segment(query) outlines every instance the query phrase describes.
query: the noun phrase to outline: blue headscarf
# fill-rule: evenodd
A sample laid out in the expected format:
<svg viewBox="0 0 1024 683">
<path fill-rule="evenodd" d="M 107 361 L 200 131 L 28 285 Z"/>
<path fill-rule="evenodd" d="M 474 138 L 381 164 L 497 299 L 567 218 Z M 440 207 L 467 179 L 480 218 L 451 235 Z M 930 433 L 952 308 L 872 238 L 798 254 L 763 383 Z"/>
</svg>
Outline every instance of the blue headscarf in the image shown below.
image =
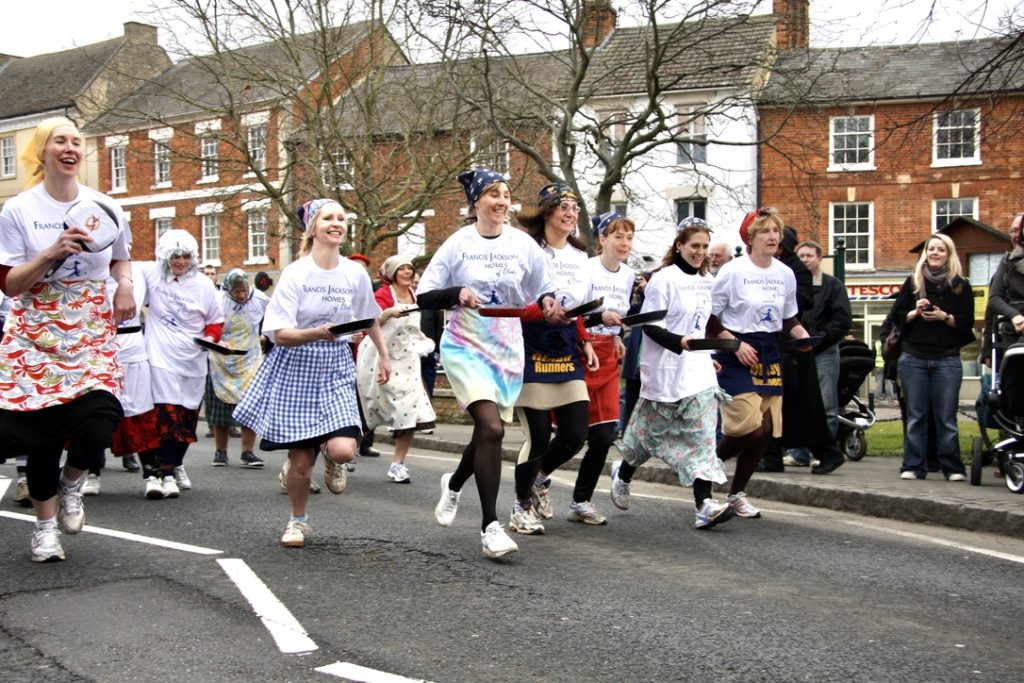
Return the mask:
<svg viewBox="0 0 1024 683">
<path fill-rule="evenodd" d="M 315 221 L 315 218 L 325 205 L 338 202 L 332 199 L 320 198 L 307 201 L 296 212 L 303 225 L 304 230 L 308 234 Z"/>
<path fill-rule="evenodd" d="M 485 168 L 478 168 L 461 173 L 457 176 L 458 182 L 462 185 L 466 195 L 469 207 L 472 207 L 479 199 L 485 189 L 498 182 L 507 182 L 508 178 L 504 174 Z"/>
<path fill-rule="evenodd" d="M 705 220 L 698 217 L 686 217 L 676 226 L 677 233 L 687 229 L 693 228 L 711 231 L 711 228 Z"/>
<path fill-rule="evenodd" d="M 599 237 L 604 233 L 613 221 L 626 218 L 623 214 L 614 211 L 610 211 L 600 215 L 592 217 L 591 220 L 594 236 Z"/>
<path fill-rule="evenodd" d="M 546 208 L 556 204 L 560 204 L 564 200 L 570 200 L 578 203 L 578 198 L 573 190 L 568 184 L 561 182 L 555 182 L 545 185 L 539 192 L 539 197 L 538 202 L 539 206 Z"/>
</svg>

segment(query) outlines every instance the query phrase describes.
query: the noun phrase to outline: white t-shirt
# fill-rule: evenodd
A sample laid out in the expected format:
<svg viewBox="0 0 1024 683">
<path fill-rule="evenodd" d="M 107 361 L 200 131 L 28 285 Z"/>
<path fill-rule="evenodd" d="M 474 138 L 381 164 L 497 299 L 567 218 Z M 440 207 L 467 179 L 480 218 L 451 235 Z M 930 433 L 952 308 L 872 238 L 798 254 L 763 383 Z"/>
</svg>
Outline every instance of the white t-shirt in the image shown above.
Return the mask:
<svg viewBox="0 0 1024 683">
<path fill-rule="evenodd" d="M 226 318 L 229 314 L 241 312 L 250 324 L 255 332 L 259 333 L 259 326 L 269 305 L 270 300 L 265 293 L 252 289 L 252 295 L 246 302 L 239 304 L 232 299 L 227 291 L 221 289 L 218 293 L 222 312 Z"/>
<path fill-rule="evenodd" d="M 142 331 L 115 336 L 118 346 L 118 358 L 123 363 L 131 363 L 145 361 L 148 357 L 145 346 L 145 340 Z M 147 288 L 145 282 L 144 267 L 138 262 L 132 262 L 133 295 L 136 308 L 136 315 L 131 319 L 122 323 L 120 327 L 130 327 L 140 325 L 143 308 L 145 301 Z M 112 280 L 108 280 L 108 292 L 112 300 L 116 285 Z"/>
<path fill-rule="evenodd" d="M 458 230 L 444 242 L 432 258 L 421 279 L 417 291 L 421 293 L 452 287 L 467 287 L 476 294 L 484 307 L 521 307 L 535 302 L 541 294 L 556 290 L 549 265 L 551 260 L 530 236 L 516 228 L 506 225 L 499 236 L 491 238 L 481 236 L 474 225 L 468 225 Z"/>
<path fill-rule="evenodd" d="M 379 316 L 381 311 L 374 298 L 371 282 L 364 267 L 359 263 L 342 258 L 333 270 L 325 270 L 316 265 L 311 255 L 306 255 L 285 268 L 271 298 L 264 317 L 263 333 L 276 344 L 276 331 L 283 329 L 308 329 L 328 323 L 337 324 Z M 337 339 L 347 341 L 349 334 Z"/>
<path fill-rule="evenodd" d="M 727 329 L 739 333 L 762 332 L 777 332 L 781 330 L 783 320 L 797 315 L 796 281 L 792 270 L 774 258 L 767 268 L 758 267 L 748 256 L 740 256 L 727 263 L 719 270 L 712 290 L 713 312 Z"/>
<path fill-rule="evenodd" d="M 624 263 L 619 265 L 618 271 L 613 272 L 606 269 L 598 255 L 588 260 L 588 266 L 590 286 L 586 299 L 591 300 L 602 297 L 604 301 L 599 311 L 612 311 L 624 316 L 628 312 L 633 287 L 635 280 L 635 271 Z M 590 328 L 590 332 L 597 335 L 618 335 L 622 327 L 603 324 Z"/>
<path fill-rule="evenodd" d="M 542 247 L 543 252 L 549 257 L 551 273 L 555 283 L 555 294 L 561 305 L 566 308 L 573 308 L 587 301 L 586 296 L 589 284 L 587 263 L 589 259 L 586 253 L 567 243 L 563 248 L 557 248 L 547 245 Z"/>
<path fill-rule="evenodd" d="M 59 269 L 45 280 L 75 281 L 108 279 L 110 260 L 130 260 L 131 233 L 126 219 L 119 206 L 108 196 L 80 184 L 78 196 L 72 202 L 60 202 L 49 195 L 41 182 L 7 201 L 0 212 L 0 264 L 14 266 L 25 264 L 34 256 L 54 243 L 65 229 L 64 215 L 76 202 L 87 199 L 98 201 L 113 209 L 121 232 L 111 247 L 98 253 L 83 252 L 68 257 Z"/>
<path fill-rule="evenodd" d="M 207 325 L 224 322 L 217 295 L 217 291 L 211 280 L 200 273 L 192 272 L 179 278 L 165 278 L 159 263 L 150 261 L 139 264 L 144 278 L 148 306 L 145 335 L 147 351 L 151 366 L 187 377 L 204 377 L 207 372 L 207 351 L 194 342 L 194 337 L 202 337 Z M 137 279 L 134 286 L 140 286 Z"/>
<path fill-rule="evenodd" d="M 687 274 L 677 266 L 672 265 L 655 272 L 645 289 L 645 299 L 640 312 L 667 309 L 666 319 L 653 324 L 663 327 L 676 334 L 697 339 L 705 338 L 706 325 L 712 309 L 712 286 L 715 280 L 711 275 Z M 673 403 L 718 385 L 711 353 L 684 351 L 678 355 L 649 339 L 645 339 L 641 346 L 640 370 L 641 374 L 641 397 L 658 402 Z M 641 334 L 641 328 L 635 328 L 630 334 Z"/>
</svg>

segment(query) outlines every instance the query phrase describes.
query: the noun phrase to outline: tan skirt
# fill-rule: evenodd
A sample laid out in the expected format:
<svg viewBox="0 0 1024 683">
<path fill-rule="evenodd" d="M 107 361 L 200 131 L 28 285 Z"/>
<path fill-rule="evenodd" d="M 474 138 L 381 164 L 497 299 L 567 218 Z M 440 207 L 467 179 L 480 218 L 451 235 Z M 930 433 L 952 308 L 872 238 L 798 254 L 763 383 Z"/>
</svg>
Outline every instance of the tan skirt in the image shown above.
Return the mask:
<svg viewBox="0 0 1024 683">
<path fill-rule="evenodd" d="M 536 409 L 551 409 L 577 402 L 589 400 L 585 380 L 573 380 L 568 382 L 552 383 L 524 383 L 516 404 L 517 407 Z"/>
</svg>

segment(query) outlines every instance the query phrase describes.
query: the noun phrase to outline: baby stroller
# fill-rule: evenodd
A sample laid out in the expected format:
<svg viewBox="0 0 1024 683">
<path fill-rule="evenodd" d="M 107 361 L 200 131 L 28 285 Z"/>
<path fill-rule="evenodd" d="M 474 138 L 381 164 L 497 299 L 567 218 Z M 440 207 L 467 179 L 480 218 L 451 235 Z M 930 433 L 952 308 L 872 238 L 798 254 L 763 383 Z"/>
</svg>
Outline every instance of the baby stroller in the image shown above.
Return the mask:
<svg viewBox="0 0 1024 683">
<path fill-rule="evenodd" d="M 973 441 L 970 480 L 972 485 L 980 485 L 984 466 L 995 462 L 1004 478 L 1010 492 L 1024 493 L 1024 343 L 1013 341 L 1006 343 L 1001 341 L 1000 337 L 1016 340 L 1017 334 L 1005 334 L 1009 322 L 1004 319 L 994 329 L 991 347 L 991 389 L 979 399 L 978 420 L 981 436 Z M 989 439 L 987 429 L 990 425 L 1003 432 L 995 444 Z"/>
<path fill-rule="evenodd" d="M 861 460 L 867 453 L 866 430 L 874 424 L 876 419 L 873 413 L 859 398 L 857 394 L 866 379 L 875 369 L 875 351 L 862 341 L 851 339 L 839 342 L 838 418 L 837 441 L 846 458 L 850 460 Z"/>
</svg>

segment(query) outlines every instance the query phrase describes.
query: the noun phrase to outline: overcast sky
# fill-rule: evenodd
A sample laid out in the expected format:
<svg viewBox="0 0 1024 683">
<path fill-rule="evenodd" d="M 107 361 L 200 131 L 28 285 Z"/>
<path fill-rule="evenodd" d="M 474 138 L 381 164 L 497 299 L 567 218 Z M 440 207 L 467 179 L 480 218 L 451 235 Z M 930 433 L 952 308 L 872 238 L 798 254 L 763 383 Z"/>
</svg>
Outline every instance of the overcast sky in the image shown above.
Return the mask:
<svg viewBox="0 0 1024 683">
<path fill-rule="evenodd" d="M 1019 3 L 1010 0 L 811 0 L 812 44 L 819 46 L 844 46 L 925 41 L 929 42 L 980 37 L 997 28 L 1000 16 Z M 122 35 L 123 22 L 134 20 L 146 21 L 145 16 L 133 8 L 149 6 L 148 0 L 0 0 L 0 24 L 5 27 L 0 45 L 0 53 L 25 56 L 54 52 Z M 934 6 L 934 17 L 929 21 L 928 15 Z M 771 2 L 766 0 L 765 7 L 770 8 Z"/>
</svg>

